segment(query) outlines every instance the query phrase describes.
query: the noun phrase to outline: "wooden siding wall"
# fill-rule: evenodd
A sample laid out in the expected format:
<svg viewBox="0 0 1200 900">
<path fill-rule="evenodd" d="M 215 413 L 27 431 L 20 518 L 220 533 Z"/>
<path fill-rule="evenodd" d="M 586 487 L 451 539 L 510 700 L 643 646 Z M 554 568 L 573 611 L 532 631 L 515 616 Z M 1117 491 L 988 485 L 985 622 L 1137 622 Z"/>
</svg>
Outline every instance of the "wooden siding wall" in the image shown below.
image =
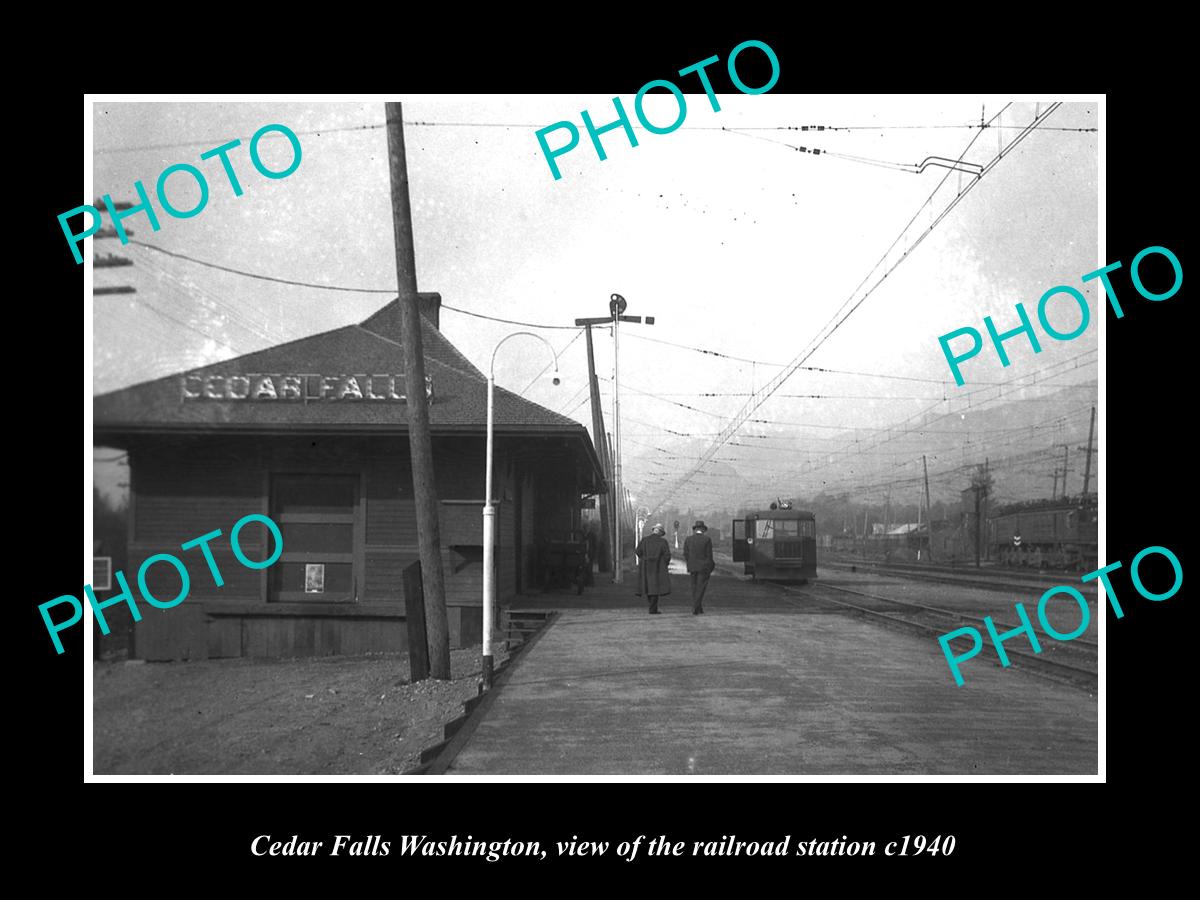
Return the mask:
<svg viewBox="0 0 1200 900">
<path fill-rule="evenodd" d="M 408 448 L 406 439 L 354 439 L 342 437 L 236 438 L 222 436 L 186 439 L 146 439 L 131 448 L 130 584 L 137 592 L 135 563 L 157 553 L 172 553 L 186 565 L 192 585 L 187 602 L 163 611 L 138 601 L 144 620 L 135 627 L 135 655 L 147 659 L 316 655 L 404 649 L 402 570 L 419 557 Z M 354 612 L 330 604 L 268 603 L 267 570 L 250 570 L 236 561 L 228 538 L 233 525 L 248 513 L 270 514 L 270 479 L 275 474 L 333 473 L 360 475 L 359 596 Z M 484 441 L 480 439 L 435 440 L 436 478 L 442 505 L 440 520 L 452 647 L 478 642 L 482 577 L 482 504 L 484 489 Z M 498 446 L 495 473 L 497 508 L 497 593 L 502 602 L 516 594 L 514 471 Z M 146 585 L 155 596 L 168 601 L 179 593 L 179 575 L 168 562 L 149 568 Z M 241 530 L 238 544 L 251 559 L 264 559 L 273 547 L 265 527 L 254 522 Z M 217 588 L 199 548 L 183 552 L 179 545 L 218 528 L 222 534 L 209 544 L 225 583 Z M 535 516 L 535 502 L 530 502 L 525 518 Z"/>
<path fill-rule="evenodd" d="M 527 590 L 531 590 L 537 583 L 537 564 L 538 550 L 536 522 L 537 516 L 535 484 L 533 472 L 522 470 L 519 489 L 522 493 L 521 500 L 521 522 L 522 580 Z"/>
<path fill-rule="evenodd" d="M 169 552 L 186 565 L 191 583 L 189 596 L 198 599 L 217 598 L 256 601 L 260 594 L 260 574 L 243 566 L 234 558 L 229 535 L 234 524 L 247 514 L 264 512 L 257 459 L 245 453 L 189 454 L 185 448 L 170 447 L 130 453 L 132 512 L 127 578 L 136 592 L 136 569 L 146 557 Z M 158 563 L 147 570 L 146 579 L 150 592 L 166 602 L 179 594 L 180 576 L 170 563 Z M 221 535 L 209 543 L 217 566 L 226 584 L 218 588 L 200 549 L 181 551 L 181 545 L 219 528 Z M 258 523 L 244 527 L 239 534 L 239 546 L 252 559 L 265 559 L 263 540 L 266 528 Z"/>
</svg>

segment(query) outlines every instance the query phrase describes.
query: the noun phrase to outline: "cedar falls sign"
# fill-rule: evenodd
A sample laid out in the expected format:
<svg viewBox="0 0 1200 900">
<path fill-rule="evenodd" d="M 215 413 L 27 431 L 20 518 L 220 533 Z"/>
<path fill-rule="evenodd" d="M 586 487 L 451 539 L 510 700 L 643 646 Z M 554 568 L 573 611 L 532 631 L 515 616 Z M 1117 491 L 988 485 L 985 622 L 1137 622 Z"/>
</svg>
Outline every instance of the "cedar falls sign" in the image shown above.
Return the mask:
<svg viewBox="0 0 1200 900">
<path fill-rule="evenodd" d="M 181 376 L 181 394 L 183 402 L 208 400 L 313 402 L 320 401 L 405 401 L 404 375 L 376 374 L 327 375 L 310 373 L 284 374 L 252 373 L 238 374 L 204 374 L 190 373 Z M 426 396 L 432 400 L 432 380 L 426 375 Z"/>
</svg>

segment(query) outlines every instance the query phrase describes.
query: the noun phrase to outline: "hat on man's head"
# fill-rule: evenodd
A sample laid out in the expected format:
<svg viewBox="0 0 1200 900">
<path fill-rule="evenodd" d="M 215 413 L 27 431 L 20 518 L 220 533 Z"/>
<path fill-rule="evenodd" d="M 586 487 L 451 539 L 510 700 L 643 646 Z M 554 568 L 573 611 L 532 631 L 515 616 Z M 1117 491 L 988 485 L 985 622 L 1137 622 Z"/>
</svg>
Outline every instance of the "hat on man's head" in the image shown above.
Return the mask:
<svg viewBox="0 0 1200 900">
<path fill-rule="evenodd" d="M 665 530 L 664 526 L 660 522 L 652 527 L 652 532 L 661 535 L 665 535 Z"/>
<path fill-rule="evenodd" d="M 697 520 L 693 526 L 693 530 L 707 531 L 708 529 L 704 522 L 701 520 Z"/>
</svg>

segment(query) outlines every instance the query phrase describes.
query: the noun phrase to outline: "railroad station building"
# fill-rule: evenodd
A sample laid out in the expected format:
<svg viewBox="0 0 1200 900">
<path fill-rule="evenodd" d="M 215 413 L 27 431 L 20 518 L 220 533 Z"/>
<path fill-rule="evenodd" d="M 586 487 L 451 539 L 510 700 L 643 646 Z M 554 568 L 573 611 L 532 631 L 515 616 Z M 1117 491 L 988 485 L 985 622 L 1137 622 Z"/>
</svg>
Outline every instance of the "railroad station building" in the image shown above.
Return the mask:
<svg viewBox="0 0 1200 900">
<path fill-rule="evenodd" d="M 127 574 L 144 619 L 134 627 L 132 657 L 155 660 L 250 656 L 277 657 L 394 651 L 407 647 L 402 572 L 419 557 L 410 463 L 398 300 L 391 302 L 362 322 L 94 397 L 94 444 L 127 450 L 131 477 Z M 496 579 L 501 603 L 536 585 L 540 544 L 579 529 L 581 498 L 606 490 L 595 447 L 583 425 L 497 387 L 495 397 Z M 468 646 L 481 639 L 482 515 L 485 478 L 486 378 L 439 330 L 440 294 L 422 293 L 421 316 L 451 647 Z M 135 576 L 142 559 L 169 552 L 186 563 L 192 585 L 186 601 L 161 611 L 141 601 Z M 236 561 L 230 541 L 231 526 L 248 513 L 268 515 L 283 532 L 283 553 L 269 569 L 253 570 Z M 265 560 L 275 547 L 266 527 L 256 522 L 240 531 L 238 544 L 251 560 Z M 156 597 L 169 599 L 179 594 L 180 576 L 169 564 L 148 568 L 146 585 Z M 180 545 L 216 529 L 222 534 L 209 545 L 225 583 L 218 587 L 199 548 L 181 552 Z"/>
</svg>

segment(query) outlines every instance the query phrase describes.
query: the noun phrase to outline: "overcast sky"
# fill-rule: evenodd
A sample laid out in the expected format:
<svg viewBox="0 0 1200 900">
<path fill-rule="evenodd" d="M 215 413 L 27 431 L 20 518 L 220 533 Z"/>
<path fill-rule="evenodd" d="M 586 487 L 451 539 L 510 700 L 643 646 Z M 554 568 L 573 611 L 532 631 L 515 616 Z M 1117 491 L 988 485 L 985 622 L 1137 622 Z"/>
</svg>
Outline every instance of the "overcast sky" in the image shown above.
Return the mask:
<svg viewBox="0 0 1200 900">
<path fill-rule="evenodd" d="M 636 493 L 647 444 L 663 445 L 662 426 L 680 432 L 716 432 L 723 421 L 636 393 L 653 392 L 722 416 L 734 415 L 746 397 L 688 397 L 705 392 L 749 392 L 779 370 L 639 341 L 640 335 L 779 365 L 794 359 L 856 289 L 916 213 L 912 240 L 941 208 L 921 206 L 948 171 L 933 166 L 918 175 L 895 167 L 935 156 L 964 159 L 983 165 L 1034 116 L 1034 103 L 1016 103 L 993 130 L 963 127 L 994 115 L 1008 98 L 819 97 L 721 95 L 717 113 L 702 95 L 689 95 L 684 127 L 664 136 L 638 128 L 635 149 L 619 129 L 602 136 L 609 158 L 601 163 L 583 131 L 579 147 L 558 159 L 564 177 L 554 180 L 537 144 L 536 129 L 590 111 L 597 125 L 611 120 L 612 96 L 413 99 L 404 107 L 419 287 L 462 309 L 539 324 L 570 325 L 575 317 L 604 315 L 613 291 L 628 299 L 630 314 L 654 315 L 658 324 L 622 329 L 621 358 L 627 474 Z M 395 267 L 383 103 L 97 103 L 94 110 L 94 193 L 132 200 L 137 178 L 151 191 L 161 169 L 178 162 L 195 164 L 209 176 L 208 207 L 191 219 L 160 218 L 161 230 L 152 233 L 143 215 L 127 220 L 139 240 L 198 259 L 267 276 L 341 286 L 394 290 Z M 1041 293 L 1058 283 L 1076 286 L 1097 312 L 1095 284 L 1080 285 L 1079 275 L 1097 268 L 1097 133 L 1096 120 L 1095 104 L 1066 104 L 999 162 L 809 360 L 807 365 L 952 381 L 936 337 L 992 315 L 1003 328 L 1016 325 L 1014 303 L 1023 302 L 1033 317 Z M 95 298 L 94 391 L 99 393 L 362 320 L 390 297 L 285 286 L 216 270 L 110 239 L 94 243 L 94 251 L 129 257 L 134 266 L 96 270 L 96 283 L 136 285 L 138 293 Z M 943 395 L 940 385 L 799 371 L 782 392 L 895 399 L 770 399 L 756 415 L 779 420 L 881 425 L 906 418 Z M 542 332 L 562 354 L 563 385 L 536 384 L 525 396 L 588 423 L 584 343 L 571 330 Z M 964 366 L 967 381 L 996 381 L 1066 360 L 1096 347 L 1096 315 L 1086 334 L 1071 342 L 1044 341 L 1041 355 L 1011 340 L 1009 370 L 988 352 Z M 301 135 L 302 163 L 287 179 L 269 180 L 255 172 L 245 149 L 251 134 L 268 123 L 283 123 Z M 444 310 L 441 330 L 484 371 L 494 347 L 513 327 Z M 513 342 L 497 357 L 498 382 L 520 393 L 550 358 L 535 342 Z M 216 160 L 200 162 L 200 153 L 236 137 L 244 144 L 230 154 L 245 193 L 234 198 Z M 288 142 L 275 134 L 262 142 L 263 158 L 275 168 L 289 160 Z M 646 103 L 651 122 L 671 122 L 676 103 L 667 94 Z M 194 204 L 186 176 L 172 177 L 169 197 L 182 209 Z M 597 333 L 598 371 L 611 377 L 611 340 Z M 1095 355 L 1056 384 L 1094 381 Z M 940 203 L 973 180 L 951 172 Z M 1051 319 L 1069 331 L 1078 316 L 1065 304 Z M 783 130 L 803 124 L 865 127 L 815 132 Z M 823 154 L 800 153 L 787 144 L 822 149 Z"/>
</svg>

